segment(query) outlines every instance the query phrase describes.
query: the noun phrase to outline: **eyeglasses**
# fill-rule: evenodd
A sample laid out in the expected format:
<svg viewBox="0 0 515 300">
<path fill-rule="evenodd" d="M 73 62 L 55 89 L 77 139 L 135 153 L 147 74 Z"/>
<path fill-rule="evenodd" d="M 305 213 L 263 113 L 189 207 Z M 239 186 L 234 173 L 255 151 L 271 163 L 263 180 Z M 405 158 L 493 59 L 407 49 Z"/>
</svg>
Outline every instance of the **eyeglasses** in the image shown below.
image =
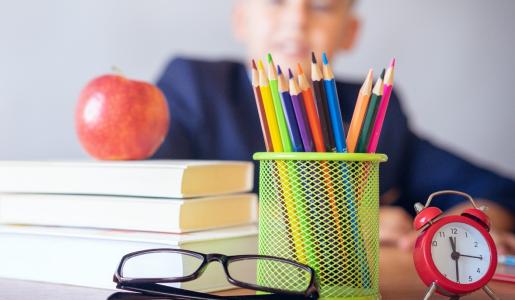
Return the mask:
<svg viewBox="0 0 515 300">
<path fill-rule="evenodd" d="M 220 254 L 207 254 L 181 249 L 161 248 L 163 249 L 152 249 L 134 252 L 123 256 L 113 278 L 119 289 L 139 292 L 149 295 L 174 297 L 174 299 L 288 299 L 318 299 L 318 287 L 313 269 L 306 265 L 290 260 L 278 257 L 258 255 L 246 255 L 228 256 Z M 186 282 L 194 280 L 201 276 L 212 261 L 217 261 L 222 265 L 228 282 L 241 288 L 270 293 L 261 295 L 233 296 L 219 296 L 187 290 L 162 284 Z"/>
</svg>

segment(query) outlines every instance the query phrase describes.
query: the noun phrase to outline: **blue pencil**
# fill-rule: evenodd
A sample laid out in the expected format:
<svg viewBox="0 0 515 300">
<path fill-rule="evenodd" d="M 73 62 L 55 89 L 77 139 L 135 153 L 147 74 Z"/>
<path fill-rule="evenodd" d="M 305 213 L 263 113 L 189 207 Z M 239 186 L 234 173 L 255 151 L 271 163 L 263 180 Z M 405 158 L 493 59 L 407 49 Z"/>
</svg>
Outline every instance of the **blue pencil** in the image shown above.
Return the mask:
<svg viewBox="0 0 515 300">
<path fill-rule="evenodd" d="M 356 200 L 353 189 L 353 183 L 350 179 L 348 164 L 342 163 L 341 168 L 345 190 L 345 201 L 343 201 L 347 209 L 348 216 L 351 224 L 351 233 L 354 243 L 353 247 L 355 252 L 350 252 L 356 256 L 362 271 L 362 286 L 366 288 L 371 288 L 370 275 L 368 267 L 368 261 L 363 239 L 361 235 Z M 339 102 L 334 75 L 327 59 L 326 53 L 323 53 L 323 67 L 324 85 L 326 92 L 327 100 L 336 147 L 337 152 L 347 152 L 346 139 L 343 126 L 343 122 Z"/>
<path fill-rule="evenodd" d="M 288 129 L 290 137 L 292 143 L 292 147 L 294 152 L 303 152 L 304 150 L 301 137 L 294 110 L 291 97 L 289 91 L 288 83 L 285 78 L 279 65 L 277 66 L 278 76 L 278 87 L 281 98 L 281 100 L 285 114 Z"/>
<path fill-rule="evenodd" d="M 346 141 L 341 112 L 336 86 L 334 75 L 330 66 L 329 65 L 327 57 L 325 53 L 323 53 L 323 65 L 324 85 L 326 93 L 328 105 L 333 131 L 336 147 L 336 152 L 347 152 Z"/>
</svg>

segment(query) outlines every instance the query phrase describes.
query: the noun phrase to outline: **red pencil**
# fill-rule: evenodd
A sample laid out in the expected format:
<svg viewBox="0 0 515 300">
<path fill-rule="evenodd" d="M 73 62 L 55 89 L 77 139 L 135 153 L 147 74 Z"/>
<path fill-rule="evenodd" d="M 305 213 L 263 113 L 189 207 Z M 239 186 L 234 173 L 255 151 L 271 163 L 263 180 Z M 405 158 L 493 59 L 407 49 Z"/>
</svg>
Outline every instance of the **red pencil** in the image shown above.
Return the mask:
<svg viewBox="0 0 515 300">
<path fill-rule="evenodd" d="M 252 60 L 252 83 L 254 94 L 262 131 L 267 152 L 273 152 L 273 149 L 269 130 L 264 109 L 263 102 L 259 85 L 259 81 L 258 72 L 256 64 L 254 60 Z"/>
<path fill-rule="evenodd" d="M 300 64 L 298 65 L 299 76 L 298 74 L 300 88 L 301 88 L 307 115 L 309 124 L 313 137 L 316 152 L 324 152 L 326 151 L 319 117 L 317 111 L 316 105 L 313 97 L 313 93 L 311 87 L 308 82 L 302 68 Z"/>
</svg>

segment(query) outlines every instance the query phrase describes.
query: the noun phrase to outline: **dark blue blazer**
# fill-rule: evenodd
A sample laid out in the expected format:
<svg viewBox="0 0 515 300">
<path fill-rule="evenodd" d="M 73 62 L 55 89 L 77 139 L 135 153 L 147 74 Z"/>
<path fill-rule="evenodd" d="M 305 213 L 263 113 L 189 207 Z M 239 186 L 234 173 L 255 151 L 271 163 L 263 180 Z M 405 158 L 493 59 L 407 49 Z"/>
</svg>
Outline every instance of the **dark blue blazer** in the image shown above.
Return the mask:
<svg viewBox="0 0 515 300">
<path fill-rule="evenodd" d="M 265 150 L 258 115 L 248 72 L 242 64 L 226 61 L 210 62 L 179 58 L 172 61 L 167 67 L 158 82 L 168 101 L 171 117 L 171 126 L 167 136 L 154 158 L 233 160 L 252 160 L 253 153 Z M 380 171 L 380 189 L 382 204 L 395 204 L 403 207 L 409 212 L 413 213 L 413 202 L 425 201 L 430 193 L 444 189 L 455 189 L 469 193 L 474 197 L 490 199 L 515 212 L 515 182 L 472 164 L 418 137 L 410 130 L 408 122 L 397 97 L 393 93 L 389 106 L 377 152 L 388 154 L 389 161 L 382 164 Z M 337 85 L 344 122 L 348 126 L 351 118 L 360 86 L 353 83 L 338 82 Z M 462 200 L 455 198 L 438 200 L 436 204 L 445 209 Z"/>
</svg>

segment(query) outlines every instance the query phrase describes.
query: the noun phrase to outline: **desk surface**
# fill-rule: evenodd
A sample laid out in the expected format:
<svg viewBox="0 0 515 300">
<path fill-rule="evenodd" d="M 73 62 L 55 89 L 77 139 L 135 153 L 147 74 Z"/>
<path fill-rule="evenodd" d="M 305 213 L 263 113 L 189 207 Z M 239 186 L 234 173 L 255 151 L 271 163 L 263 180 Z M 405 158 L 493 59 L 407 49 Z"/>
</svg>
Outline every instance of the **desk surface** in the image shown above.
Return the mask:
<svg viewBox="0 0 515 300">
<path fill-rule="evenodd" d="M 381 294 L 383 299 L 421 299 L 425 292 L 426 288 L 419 279 L 413 265 L 411 255 L 396 249 L 390 248 L 381 248 L 380 267 L 380 284 Z M 113 291 L 62 285 L 34 282 L 5 279 L 0 279 L 0 300 L 28 300 L 36 299 L 40 300 L 61 299 L 88 300 L 105 300 Z M 515 284 L 511 284 L 498 282 L 491 282 L 489 285 L 501 299 L 511 299 L 515 298 Z M 485 295 L 483 291 L 479 291 L 463 299 L 486 299 Z M 243 290 L 231 290 L 219 293 L 221 295 L 233 295 L 245 293 Z M 432 299 L 445 299 L 435 295 Z"/>
</svg>

